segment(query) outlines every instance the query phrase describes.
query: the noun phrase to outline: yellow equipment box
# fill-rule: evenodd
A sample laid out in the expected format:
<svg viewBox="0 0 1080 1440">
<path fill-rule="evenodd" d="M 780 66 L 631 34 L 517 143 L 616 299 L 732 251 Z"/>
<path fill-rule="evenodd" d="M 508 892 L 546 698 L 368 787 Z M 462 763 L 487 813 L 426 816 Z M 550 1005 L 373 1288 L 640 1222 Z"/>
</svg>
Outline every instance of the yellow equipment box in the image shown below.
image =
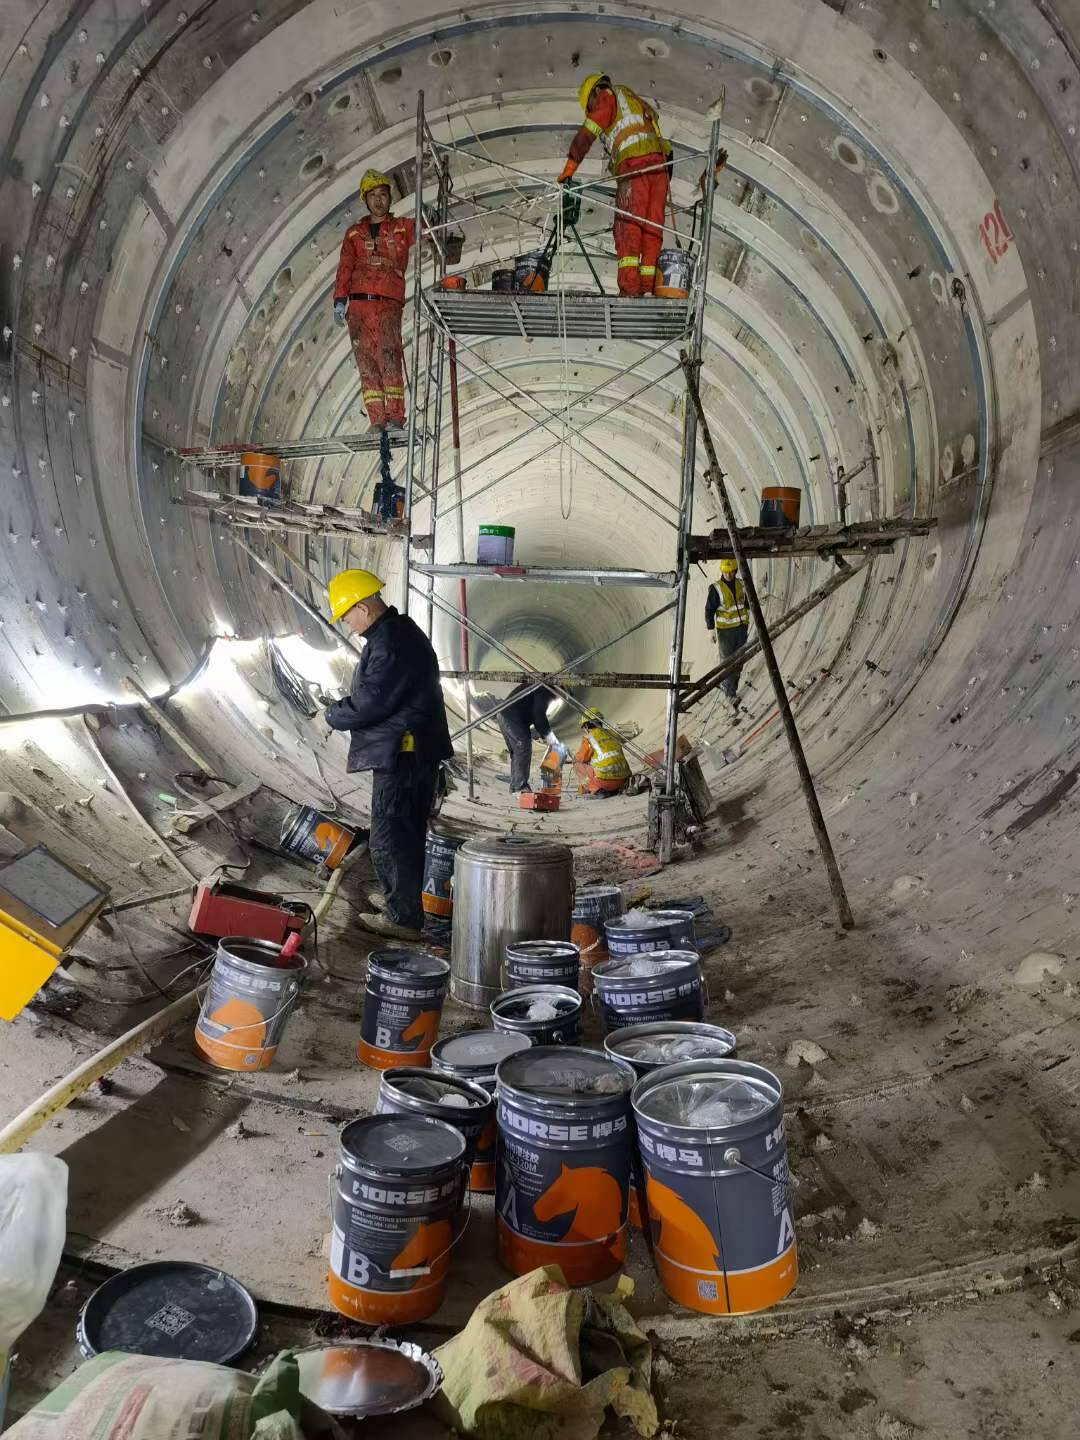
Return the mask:
<svg viewBox="0 0 1080 1440">
<path fill-rule="evenodd" d="M 13 1020 L 52 974 L 63 955 L 102 910 L 108 894 L 89 877 L 58 859 L 40 844 L 0 864 L 0 1020 Z"/>
</svg>

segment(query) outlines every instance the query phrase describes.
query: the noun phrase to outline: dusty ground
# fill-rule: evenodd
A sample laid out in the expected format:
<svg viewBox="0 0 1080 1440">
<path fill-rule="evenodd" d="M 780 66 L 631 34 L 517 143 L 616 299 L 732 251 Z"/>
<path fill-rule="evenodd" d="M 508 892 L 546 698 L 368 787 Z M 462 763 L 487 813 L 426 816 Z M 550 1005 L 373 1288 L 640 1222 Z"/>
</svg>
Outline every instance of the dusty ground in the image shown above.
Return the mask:
<svg viewBox="0 0 1080 1440">
<path fill-rule="evenodd" d="M 801 817 L 791 812 L 766 827 L 719 829 L 721 849 L 641 881 L 656 897 L 703 894 L 732 930 L 732 941 L 706 956 L 711 1016 L 738 1031 L 740 1054 L 773 1067 L 785 1083 L 802 1276 L 794 1296 L 770 1314 L 739 1321 L 706 1320 L 670 1306 L 657 1286 L 641 1241 L 631 1248 L 636 1310 L 661 1347 L 665 1410 L 671 1435 L 799 1440 L 1074 1436 L 1079 1388 L 1080 1293 L 1074 1284 L 1080 1227 L 1076 950 L 1052 935 L 1033 901 L 1031 926 L 995 933 L 992 897 L 950 892 L 946 867 L 876 874 L 870 848 L 840 840 L 859 928 L 845 935 L 832 926 L 817 860 L 803 841 Z M 88 1095 L 36 1139 L 71 1165 L 70 1251 L 50 1312 L 23 1338 L 12 1400 L 21 1411 L 76 1362 L 72 1331 L 80 1303 L 108 1268 L 159 1255 L 212 1261 L 237 1274 L 259 1297 L 266 1327 L 258 1355 L 333 1328 L 324 1313 L 326 1186 L 339 1122 L 372 1106 L 376 1079 L 353 1062 L 362 953 L 346 930 L 322 955 L 334 975 L 311 983 L 271 1072 L 235 1080 L 204 1068 L 183 1034 L 118 1070 L 111 1093 Z M 95 1049 L 95 1035 L 37 1011 L 7 1031 L 0 1066 L 5 1111 L 11 1113 L 71 1065 L 71 1048 Z M 434 1342 L 462 1324 L 477 1299 L 505 1280 L 494 1260 L 490 1203 L 479 1203 L 457 1258 L 448 1302 L 422 1333 Z M 585 821 L 589 840 L 633 841 L 639 813 L 626 806 Z M 178 1200 L 195 1210 L 197 1223 L 177 1229 L 168 1216 Z M 476 1023 L 465 1011 L 448 1006 L 444 1030 Z M 244 1139 L 228 1133 L 242 1118 Z"/>
</svg>

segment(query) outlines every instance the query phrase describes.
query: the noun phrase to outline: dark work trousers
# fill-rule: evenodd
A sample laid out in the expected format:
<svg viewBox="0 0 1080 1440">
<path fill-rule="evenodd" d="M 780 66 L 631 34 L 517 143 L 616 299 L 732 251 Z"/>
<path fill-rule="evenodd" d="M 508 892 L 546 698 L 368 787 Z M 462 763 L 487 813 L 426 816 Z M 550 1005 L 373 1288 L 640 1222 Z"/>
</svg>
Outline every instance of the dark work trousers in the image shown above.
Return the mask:
<svg viewBox="0 0 1080 1440">
<path fill-rule="evenodd" d="M 497 714 L 496 719 L 511 757 L 511 775 L 509 787 L 511 792 L 520 792 L 529 786 L 532 749 L 532 726 L 512 711 Z"/>
<path fill-rule="evenodd" d="M 386 914 L 397 924 L 418 930 L 423 927 L 422 892 L 427 824 L 432 811 L 439 767 L 418 759 L 414 754 L 402 753 L 394 770 L 373 771 L 372 808 L 369 849 L 375 871 L 386 898 Z"/>
<path fill-rule="evenodd" d="M 718 647 L 721 660 L 726 659 L 746 644 L 748 636 L 748 628 L 746 624 L 737 626 L 717 629 Z M 742 668 L 741 664 L 720 682 L 720 688 L 730 699 L 735 699 Z"/>
</svg>

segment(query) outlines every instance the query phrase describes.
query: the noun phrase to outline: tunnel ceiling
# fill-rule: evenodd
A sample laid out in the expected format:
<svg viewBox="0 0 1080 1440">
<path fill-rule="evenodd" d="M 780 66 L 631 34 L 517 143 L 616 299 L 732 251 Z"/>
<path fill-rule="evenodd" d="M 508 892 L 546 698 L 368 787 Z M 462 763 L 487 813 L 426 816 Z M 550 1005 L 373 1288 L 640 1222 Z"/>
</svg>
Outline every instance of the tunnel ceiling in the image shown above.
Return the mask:
<svg viewBox="0 0 1080 1440">
<path fill-rule="evenodd" d="M 898 706 L 941 644 L 971 587 L 1007 570 L 1031 495 L 1041 432 L 1076 409 L 1077 54 L 1064 4 L 767 0 L 661 13 L 636 5 L 398 7 L 121 0 L 45 4 L 8 0 L 0 26 L 2 400 L 0 538 L 7 556 L 0 676 L 4 708 L 14 715 L 123 697 L 126 679 L 158 692 L 184 678 L 213 634 L 319 631 L 219 529 L 174 502 L 199 479 L 169 452 L 184 445 L 345 433 L 366 428 L 346 333 L 332 325 L 331 291 L 341 233 L 358 214 L 357 178 L 371 164 L 393 175 L 398 212 L 413 213 L 417 91 L 449 160 L 470 285 L 536 244 L 551 216 L 550 181 L 581 116 L 574 97 L 584 73 L 600 68 L 654 98 L 676 149 L 675 201 L 691 206 L 709 130 L 705 112 L 723 96 L 721 139 L 731 158 L 716 190 L 705 318 L 702 393 L 740 518 L 753 521 L 763 484 L 799 485 L 806 522 L 836 519 L 838 466 L 849 474 L 853 517 L 937 515 L 940 526 L 926 541 L 905 543 L 783 638 L 780 657 L 795 680 L 828 670 L 834 688 L 806 714 L 827 763 Z M 672 351 L 651 357 L 628 343 L 489 340 L 462 345 L 460 394 L 466 552 L 484 520 L 515 524 L 521 561 L 672 568 L 684 390 Z M 537 637 L 566 659 L 646 617 L 657 592 L 471 587 L 473 611 L 496 639 Z M 293 463 L 289 482 L 297 499 L 369 505 L 376 467 L 362 455 Z M 297 540 L 290 579 L 319 605 L 317 581 L 345 562 L 384 567 L 399 585 L 399 546 Z M 603 668 L 664 671 L 671 632 L 655 623 L 604 656 Z M 822 581 L 820 564 L 761 564 L 760 584 L 776 614 Z M 606 212 L 592 203 L 581 224 L 610 288 L 615 272 Z M 709 654 L 700 616 L 705 580 L 694 575 L 685 662 L 699 668 Z M 564 254 L 556 283 L 586 290 L 592 284 L 580 255 Z M 660 715 L 656 691 L 618 700 L 646 728 Z M 718 524 L 716 505 L 699 470 L 694 530 Z M 455 516 L 442 513 L 436 558 L 458 559 Z M 444 659 L 456 661 L 456 631 L 437 617 L 434 635 Z M 588 426 L 585 438 L 561 445 L 563 413 Z M 442 426 L 441 476 L 450 475 L 449 425 Z M 598 146 L 581 173 L 600 176 Z"/>
</svg>

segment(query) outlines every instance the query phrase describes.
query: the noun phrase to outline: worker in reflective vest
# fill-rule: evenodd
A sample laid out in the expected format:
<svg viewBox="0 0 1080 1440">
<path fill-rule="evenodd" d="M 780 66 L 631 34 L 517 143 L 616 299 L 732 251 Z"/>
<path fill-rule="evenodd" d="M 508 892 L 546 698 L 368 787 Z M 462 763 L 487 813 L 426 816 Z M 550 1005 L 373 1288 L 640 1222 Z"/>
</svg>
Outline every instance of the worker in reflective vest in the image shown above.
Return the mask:
<svg viewBox="0 0 1080 1440">
<path fill-rule="evenodd" d="M 416 236 L 414 220 L 391 215 L 391 182 L 387 176 L 370 169 L 361 178 L 360 191 L 370 215 L 346 230 L 342 243 L 334 290 L 334 316 L 339 325 L 347 323 L 361 382 L 363 401 L 373 429 L 404 429 L 404 372 L 401 330 L 406 268 Z"/>
<path fill-rule="evenodd" d="M 732 558 L 720 560 L 718 582 L 709 586 L 705 611 L 706 626 L 710 631 L 722 657 L 729 657 L 745 645 L 748 637 L 748 613 L 743 582 L 738 576 L 738 563 Z M 728 696 L 736 710 L 739 705 L 737 690 L 742 668 L 741 664 L 720 681 L 720 689 Z"/>
<path fill-rule="evenodd" d="M 656 110 L 627 86 L 613 84 L 607 75 L 596 73 L 587 77 L 579 91 L 579 99 L 587 117 L 572 142 L 558 183 L 563 184 L 572 177 L 597 137 L 601 137 L 610 157 L 610 168 L 617 178 L 616 203 L 619 212 L 614 219 L 614 239 L 618 263 L 618 289 L 623 296 L 651 295 L 656 277 L 657 258 L 662 247 L 665 209 L 669 185 L 671 145 L 661 136 Z"/>
<path fill-rule="evenodd" d="M 624 790 L 631 776 L 631 771 L 618 736 L 604 725 L 602 716 L 598 710 L 591 708 L 584 712 L 581 723 L 585 733 L 575 759 L 574 770 L 580 782 L 578 793 L 593 797 L 614 794 Z"/>
</svg>

